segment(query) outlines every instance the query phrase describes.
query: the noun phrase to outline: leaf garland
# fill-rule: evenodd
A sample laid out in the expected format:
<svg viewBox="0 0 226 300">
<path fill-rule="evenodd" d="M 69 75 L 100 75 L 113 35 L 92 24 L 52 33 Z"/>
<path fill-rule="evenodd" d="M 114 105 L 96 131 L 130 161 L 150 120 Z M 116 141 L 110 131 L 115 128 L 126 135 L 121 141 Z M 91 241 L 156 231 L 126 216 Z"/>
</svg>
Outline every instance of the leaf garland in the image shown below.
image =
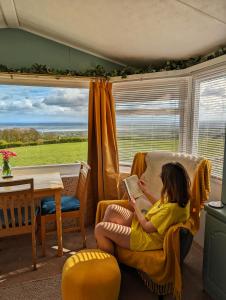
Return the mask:
<svg viewBox="0 0 226 300">
<path fill-rule="evenodd" d="M 47 67 L 49 66 L 36 63 L 29 68 L 25 67 L 17 68 L 8 68 L 6 65 L 0 64 L 0 72 L 17 73 L 42 74 L 55 75 L 74 76 L 97 77 L 103 77 L 108 78 L 118 76 L 125 78 L 129 75 L 159 72 L 163 71 L 178 70 L 184 69 L 192 66 L 215 58 L 226 54 L 226 45 L 209 54 L 204 56 L 199 56 L 191 58 L 184 60 L 168 60 L 161 64 L 157 66 L 149 65 L 139 68 L 127 66 L 109 71 L 106 71 L 102 65 L 98 65 L 94 68 L 89 69 L 83 72 L 82 71 L 70 70 L 69 69 L 61 70 Z"/>
</svg>

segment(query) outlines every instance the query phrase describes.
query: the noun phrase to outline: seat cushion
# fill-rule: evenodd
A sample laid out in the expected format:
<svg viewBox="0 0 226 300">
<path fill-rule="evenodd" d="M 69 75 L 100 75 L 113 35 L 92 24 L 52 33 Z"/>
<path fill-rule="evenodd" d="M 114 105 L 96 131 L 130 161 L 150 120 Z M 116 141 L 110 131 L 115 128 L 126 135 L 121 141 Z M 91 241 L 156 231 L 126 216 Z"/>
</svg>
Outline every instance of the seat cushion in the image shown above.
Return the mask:
<svg viewBox="0 0 226 300">
<path fill-rule="evenodd" d="M 68 258 L 64 265 L 62 275 L 62 295 L 64 300 L 81 299 L 86 300 L 117 300 L 119 296 L 121 277 L 120 270 L 117 261 L 114 256 L 97 249 L 86 249 L 88 250 L 83 250 Z"/>
<path fill-rule="evenodd" d="M 80 207 L 80 202 L 76 197 L 70 196 L 62 196 L 61 199 L 61 211 L 64 212 L 78 210 Z M 41 204 L 41 214 L 43 215 L 50 214 L 54 214 L 56 211 L 55 201 L 54 197 L 46 197 L 42 199 Z"/>
</svg>

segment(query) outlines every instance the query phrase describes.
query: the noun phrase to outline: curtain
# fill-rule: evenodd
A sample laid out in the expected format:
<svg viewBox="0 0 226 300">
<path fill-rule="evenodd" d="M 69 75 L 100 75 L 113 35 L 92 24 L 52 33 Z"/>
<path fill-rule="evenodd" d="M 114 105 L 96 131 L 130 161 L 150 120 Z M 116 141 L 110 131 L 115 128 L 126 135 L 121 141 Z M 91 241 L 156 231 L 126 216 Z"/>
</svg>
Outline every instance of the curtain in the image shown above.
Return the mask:
<svg viewBox="0 0 226 300">
<path fill-rule="evenodd" d="M 89 221 L 89 223 L 94 221 L 95 217 L 96 207 L 99 200 L 108 199 L 119 199 L 119 169 L 118 152 L 116 135 L 115 106 L 112 94 L 112 84 L 105 80 L 96 80 L 90 82 L 89 101 L 88 137 L 88 163 L 91 168 L 91 172 L 88 196 L 87 216 Z"/>
</svg>

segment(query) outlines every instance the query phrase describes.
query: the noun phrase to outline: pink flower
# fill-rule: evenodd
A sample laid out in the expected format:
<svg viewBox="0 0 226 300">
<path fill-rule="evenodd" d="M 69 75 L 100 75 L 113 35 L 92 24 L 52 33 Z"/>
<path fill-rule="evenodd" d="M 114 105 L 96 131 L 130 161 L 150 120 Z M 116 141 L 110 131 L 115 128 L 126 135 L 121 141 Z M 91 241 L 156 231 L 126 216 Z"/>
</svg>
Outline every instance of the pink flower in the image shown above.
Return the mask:
<svg viewBox="0 0 226 300">
<path fill-rule="evenodd" d="M 16 156 L 18 155 L 14 152 L 7 150 L 0 150 L 0 154 L 2 154 L 3 158 L 3 160 L 9 160 L 10 157 Z"/>
</svg>

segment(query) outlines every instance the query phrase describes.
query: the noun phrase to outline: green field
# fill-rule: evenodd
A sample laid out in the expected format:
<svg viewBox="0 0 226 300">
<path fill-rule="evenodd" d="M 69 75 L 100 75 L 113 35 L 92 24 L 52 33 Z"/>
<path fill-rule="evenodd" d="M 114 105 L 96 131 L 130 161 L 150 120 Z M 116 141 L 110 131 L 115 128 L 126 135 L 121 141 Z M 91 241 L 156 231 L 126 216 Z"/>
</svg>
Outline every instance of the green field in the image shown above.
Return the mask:
<svg viewBox="0 0 226 300">
<path fill-rule="evenodd" d="M 179 144 L 178 140 L 172 140 L 154 139 L 150 140 L 143 138 L 135 139 L 119 139 L 118 142 L 118 147 L 119 151 L 120 161 L 127 162 L 129 162 L 133 160 L 134 155 L 138 152 L 147 152 L 157 150 L 166 150 L 174 152 L 176 152 L 178 148 L 178 144 Z"/>
<path fill-rule="evenodd" d="M 74 143 L 50 144 L 45 145 L 27 146 L 22 147 L 10 148 L 10 150 L 17 152 L 17 157 L 11 159 L 10 162 L 13 167 L 18 166 L 32 166 L 39 165 L 56 164 L 73 163 L 77 161 L 87 161 L 88 142 L 78 142 Z M 178 146 L 178 142 L 171 141 L 151 140 L 152 141 L 144 140 L 139 140 L 139 143 L 135 146 L 131 146 L 135 143 L 136 145 L 137 140 L 123 140 L 118 141 L 119 152 L 121 161 L 132 161 L 134 154 L 139 151 L 162 150 L 167 150 L 171 149 L 175 152 Z M 122 148 L 125 151 L 121 151 Z"/>
<path fill-rule="evenodd" d="M 37 165 L 56 164 L 73 163 L 77 161 L 87 161 L 87 156 L 88 142 L 77 142 L 75 143 L 71 143 L 53 144 L 34 146 L 19 147 L 10 149 L 17 153 L 17 157 L 11 159 L 10 162 L 12 166 L 32 166 Z"/>
<path fill-rule="evenodd" d="M 56 144 L 51 144 L 19 147 L 10 149 L 17 153 L 17 157 L 12 158 L 10 162 L 12 166 L 29 166 L 53 164 L 60 164 L 73 163 L 77 161 L 87 161 L 88 141 L 84 142 L 80 142 Z M 148 138 L 132 138 L 118 138 L 119 158 L 121 162 L 131 162 L 135 153 L 139 151 L 148 152 L 152 150 L 160 150 L 177 151 L 178 147 L 178 140 L 170 140 L 156 139 L 148 140 Z M 223 139 L 218 138 L 212 139 L 206 139 L 205 137 L 201 137 L 199 141 L 198 148 L 202 155 L 212 160 L 213 164 L 213 168 L 212 172 L 214 175 L 221 176 L 222 170 L 222 165 L 224 143 Z"/>
</svg>

